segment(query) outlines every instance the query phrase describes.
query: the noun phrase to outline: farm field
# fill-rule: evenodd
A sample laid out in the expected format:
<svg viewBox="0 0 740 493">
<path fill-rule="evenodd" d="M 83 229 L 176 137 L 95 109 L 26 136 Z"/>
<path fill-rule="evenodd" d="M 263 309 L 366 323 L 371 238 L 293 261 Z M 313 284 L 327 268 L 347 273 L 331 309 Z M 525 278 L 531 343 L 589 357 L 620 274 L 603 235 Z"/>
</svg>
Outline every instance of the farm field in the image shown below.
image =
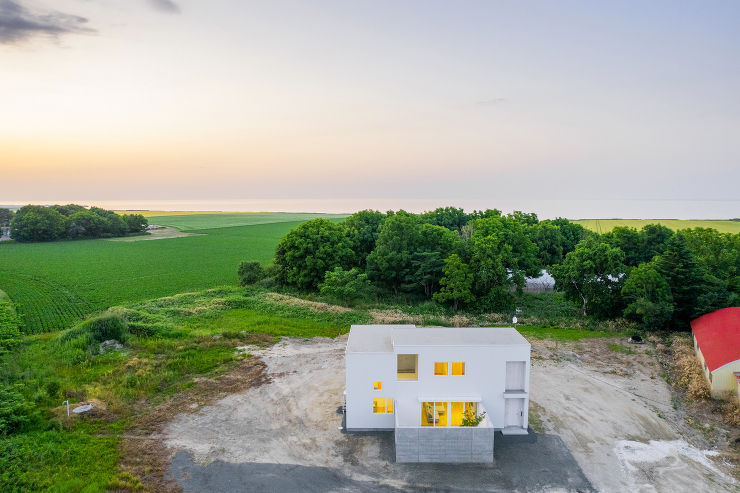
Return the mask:
<svg viewBox="0 0 740 493">
<path fill-rule="evenodd" d="M 346 215 L 332 214 L 290 213 L 234 213 L 199 214 L 148 216 L 149 224 L 155 224 L 173 227 L 183 231 L 211 229 L 241 226 L 299 221 L 300 222 L 316 218 L 322 218 L 331 220 L 335 219 L 339 220 L 347 217 Z"/>
<path fill-rule="evenodd" d="M 240 261 L 255 260 L 265 264 L 271 260 L 277 243 L 289 230 L 298 226 L 300 221 L 191 231 L 205 235 L 147 241 L 123 242 L 99 240 L 67 241 L 50 243 L 10 244 L 0 246 L 0 290 L 5 291 L 12 300 L 20 305 L 19 310 L 25 319 L 26 330 L 32 333 L 47 332 L 67 328 L 85 315 L 117 305 L 237 283 L 236 269 Z"/>
<path fill-rule="evenodd" d="M 740 221 L 718 220 L 686 220 L 664 219 L 650 219 L 646 220 L 628 219 L 584 219 L 580 220 L 572 220 L 577 223 L 592 231 L 603 233 L 611 231 L 614 227 L 621 226 L 633 227 L 639 230 L 644 226 L 648 224 L 661 224 L 675 231 L 681 229 L 694 228 L 698 227 L 707 228 L 713 228 L 723 233 L 731 233 L 735 234 L 740 233 Z"/>
</svg>

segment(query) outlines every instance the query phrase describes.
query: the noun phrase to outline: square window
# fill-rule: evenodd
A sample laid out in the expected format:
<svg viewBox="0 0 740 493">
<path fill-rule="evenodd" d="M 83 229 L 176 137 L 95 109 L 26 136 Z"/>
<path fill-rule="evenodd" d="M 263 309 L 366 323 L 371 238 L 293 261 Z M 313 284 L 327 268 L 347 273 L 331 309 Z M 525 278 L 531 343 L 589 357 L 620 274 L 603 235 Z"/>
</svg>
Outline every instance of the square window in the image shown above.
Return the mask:
<svg viewBox="0 0 740 493">
<path fill-rule="evenodd" d="M 382 382 L 374 382 L 374 390 L 382 390 Z"/>
<path fill-rule="evenodd" d="M 452 375 L 465 375 L 465 363 L 463 362 L 453 362 L 451 365 Z"/>
<path fill-rule="evenodd" d="M 434 374 L 437 375 L 447 375 L 447 369 L 448 363 L 446 362 L 435 362 L 434 369 Z"/>
<path fill-rule="evenodd" d="M 414 381 L 418 380 L 418 354 L 397 354 L 397 379 L 400 381 Z"/>
</svg>

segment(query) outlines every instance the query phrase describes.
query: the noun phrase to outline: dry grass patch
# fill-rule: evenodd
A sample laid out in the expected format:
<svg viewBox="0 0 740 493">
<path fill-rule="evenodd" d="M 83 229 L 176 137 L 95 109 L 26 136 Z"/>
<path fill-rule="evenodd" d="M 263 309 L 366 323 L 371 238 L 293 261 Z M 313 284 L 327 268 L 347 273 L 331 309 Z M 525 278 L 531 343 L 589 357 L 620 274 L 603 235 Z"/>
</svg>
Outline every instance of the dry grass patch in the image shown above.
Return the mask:
<svg viewBox="0 0 740 493">
<path fill-rule="evenodd" d="M 265 293 L 259 296 L 269 302 L 307 308 L 314 311 L 319 312 L 348 313 L 352 311 L 351 309 L 339 306 L 321 302 L 316 302 L 302 299 L 291 296 L 275 293 Z"/>
<path fill-rule="evenodd" d="M 694 352 L 692 341 L 691 339 L 683 336 L 676 336 L 673 340 L 671 347 L 673 353 L 675 369 L 678 385 L 682 387 L 692 399 L 705 400 L 710 398 L 710 389 L 705 377 L 701 366 Z M 666 352 L 663 348 L 661 352 Z"/>
</svg>

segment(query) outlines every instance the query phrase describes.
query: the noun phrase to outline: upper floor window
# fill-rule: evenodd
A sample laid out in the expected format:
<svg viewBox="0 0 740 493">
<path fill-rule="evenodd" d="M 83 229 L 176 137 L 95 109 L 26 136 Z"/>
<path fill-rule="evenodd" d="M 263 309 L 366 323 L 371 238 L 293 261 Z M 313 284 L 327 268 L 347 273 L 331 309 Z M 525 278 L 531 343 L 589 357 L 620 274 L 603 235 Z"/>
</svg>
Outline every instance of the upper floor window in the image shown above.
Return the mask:
<svg viewBox="0 0 740 493">
<path fill-rule="evenodd" d="M 465 375 L 465 363 L 463 362 L 452 362 L 451 365 L 452 375 Z"/>
<path fill-rule="evenodd" d="M 374 388 L 374 390 L 382 390 L 382 382 L 374 382 L 373 386 Z"/>
<path fill-rule="evenodd" d="M 418 354 L 397 354 L 397 378 L 399 381 L 408 380 L 418 380 Z"/>
</svg>

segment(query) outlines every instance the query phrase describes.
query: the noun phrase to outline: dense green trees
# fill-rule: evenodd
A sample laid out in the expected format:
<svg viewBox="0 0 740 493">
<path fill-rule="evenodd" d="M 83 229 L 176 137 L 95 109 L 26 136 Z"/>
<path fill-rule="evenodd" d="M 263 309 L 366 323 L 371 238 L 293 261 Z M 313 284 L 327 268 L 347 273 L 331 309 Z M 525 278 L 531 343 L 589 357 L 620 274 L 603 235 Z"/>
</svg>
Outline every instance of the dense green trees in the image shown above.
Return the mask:
<svg viewBox="0 0 740 493">
<path fill-rule="evenodd" d="M 13 216 L 13 211 L 10 209 L 4 208 L 0 208 L 0 226 L 5 227 L 9 226 Z"/>
<path fill-rule="evenodd" d="M 241 262 L 237 273 L 239 277 L 241 286 L 245 286 L 253 284 L 264 278 L 265 272 L 259 262 L 253 261 L 249 262 Z"/>
<path fill-rule="evenodd" d="M 40 241 L 54 241 L 65 237 L 70 238 L 88 238 L 117 237 L 144 232 L 148 224 L 146 218 L 139 214 L 125 215 L 121 216 L 111 211 L 95 207 L 87 208 L 74 204 L 70 204 L 62 206 L 57 205 L 49 207 L 30 205 L 24 206 L 15 213 L 11 222 L 11 238 L 19 242 Z"/>
<path fill-rule="evenodd" d="M 324 219 L 313 219 L 302 224 L 283 238 L 276 249 L 275 264 L 280 271 L 282 277 L 286 282 L 305 289 L 316 289 L 323 281 L 327 271 L 332 271 L 337 267 L 349 267 L 357 260 L 352 248 L 353 243 L 346 233 L 345 227 Z"/>
<path fill-rule="evenodd" d="M 544 267 L 548 269 L 566 298 L 579 307 L 584 316 L 603 318 L 624 316 L 642 322 L 647 329 L 686 329 L 693 318 L 718 308 L 737 305 L 740 300 L 740 235 L 727 235 L 699 228 L 675 234 L 664 226 L 650 224 L 639 230 L 619 227 L 601 236 L 563 218 L 540 221 L 536 215 L 518 211 L 504 216 L 496 209 L 467 214 L 461 209 L 447 207 L 424 213 L 361 211 L 336 224 L 323 220 L 309 221 L 287 235 L 276 249 L 275 262 L 266 273 L 280 283 L 291 284 L 303 289 L 320 289 L 323 293 L 347 304 L 356 299 L 355 293 L 372 286 L 373 293 L 424 296 L 457 308 L 462 305 L 479 312 L 504 312 L 514 309 L 516 291 L 522 289 L 528 278 L 539 277 Z"/>
</svg>

